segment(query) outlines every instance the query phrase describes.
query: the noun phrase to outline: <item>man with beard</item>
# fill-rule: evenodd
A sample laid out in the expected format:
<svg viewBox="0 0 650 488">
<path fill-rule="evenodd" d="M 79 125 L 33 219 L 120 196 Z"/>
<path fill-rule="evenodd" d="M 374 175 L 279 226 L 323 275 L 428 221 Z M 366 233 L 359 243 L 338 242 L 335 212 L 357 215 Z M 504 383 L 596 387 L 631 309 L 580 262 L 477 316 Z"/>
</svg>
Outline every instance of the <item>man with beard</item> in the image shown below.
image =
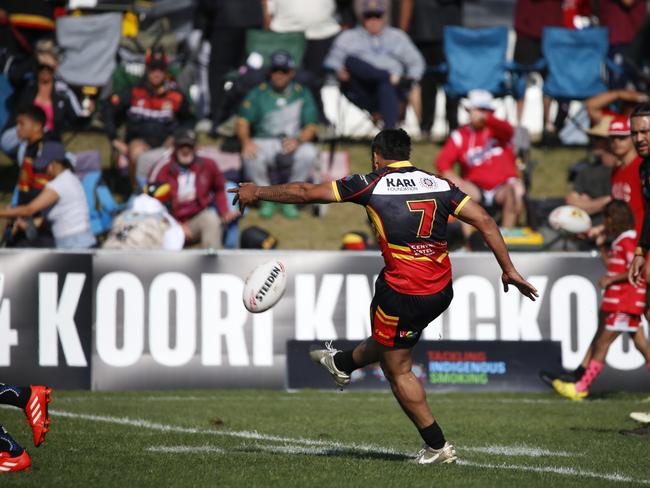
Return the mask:
<svg viewBox="0 0 650 488">
<path fill-rule="evenodd" d="M 239 217 L 239 211 L 231 211 L 227 201 L 224 186 L 225 180 L 217 165 L 213 160 L 199 156 L 195 153 L 196 137 L 195 131 L 179 129 L 174 136 L 174 150 L 169 161 L 161 166 L 154 166 L 149 176 L 149 182 L 166 183 L 170 185 L 171 212 L 174 218 L 181 223 L 185 236 L 185 243 L 199 242 L 200 247 L 214 249 L 221 248 L 222 227 Z"/>
</svg>

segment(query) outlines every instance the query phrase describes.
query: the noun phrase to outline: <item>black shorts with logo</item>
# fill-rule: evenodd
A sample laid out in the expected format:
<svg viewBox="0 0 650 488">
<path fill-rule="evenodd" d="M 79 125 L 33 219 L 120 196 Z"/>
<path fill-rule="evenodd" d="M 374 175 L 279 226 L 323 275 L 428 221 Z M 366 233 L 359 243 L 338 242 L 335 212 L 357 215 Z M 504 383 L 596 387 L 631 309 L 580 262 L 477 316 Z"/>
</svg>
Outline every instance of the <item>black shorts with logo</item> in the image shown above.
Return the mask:
<svg viewBox="0 0 650 488">
<path fill-rule="evenodd" d="M 373 339 L 384 346 L 399 348 L 411 348 L 417 343 L 425 327 L 447 309 L 453 298 L 452 281 L 440 291 L 431 295 L 408 295 L 397 292 L 386 283 L 382 272 L 375 283 L 375 293 L 371 305 L 371 323 Z"/>
</svg>

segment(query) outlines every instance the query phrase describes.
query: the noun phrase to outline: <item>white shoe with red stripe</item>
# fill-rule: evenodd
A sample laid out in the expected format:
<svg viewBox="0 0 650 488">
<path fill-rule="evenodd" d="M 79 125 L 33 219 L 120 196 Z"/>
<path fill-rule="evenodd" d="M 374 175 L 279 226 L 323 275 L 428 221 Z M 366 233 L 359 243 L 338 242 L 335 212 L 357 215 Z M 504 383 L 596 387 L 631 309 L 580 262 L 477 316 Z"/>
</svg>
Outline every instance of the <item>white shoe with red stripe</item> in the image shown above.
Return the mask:
<svg viewBox="0 0 650 488">
<path fill-rule="evenodd" d="M 0 452 L 0 473 L 15 472 L 24 470 L 28 470 L 31 465 L 31 460 L 26 450 L 23 450 L 22 454 L 18 456 L 12 457 L 9 452 Z"/>
<path fill-rule="evenodd" d="M 44 442 L 45 435 L 49 430 L 50 419 L 48 413 L 48 404 L 51 400 L 50 395 L 53 391 L 45 386 L 31 386 L 31 395 L 24 410 L 29 424 L 33 432 L 33 441 L 36 448 Z"/>
</svg>

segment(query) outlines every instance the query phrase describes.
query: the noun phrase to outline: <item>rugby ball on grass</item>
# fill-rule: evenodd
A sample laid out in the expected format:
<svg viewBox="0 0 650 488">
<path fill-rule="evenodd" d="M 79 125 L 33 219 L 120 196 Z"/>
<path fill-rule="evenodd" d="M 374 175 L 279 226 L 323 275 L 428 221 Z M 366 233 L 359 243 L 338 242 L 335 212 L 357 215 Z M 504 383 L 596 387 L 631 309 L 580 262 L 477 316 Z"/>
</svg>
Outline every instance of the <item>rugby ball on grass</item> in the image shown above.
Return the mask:
<svg viewBox="0 0 650 488">
<path fill-rule="evenodd" d="M 549 224 L 554 229 L 574 234 L 584 233 L 591 228 L 591 219 L 587 212 L 577 207 L 570 205 L 564 205 L 554 209 L 549 216 Z"/>
<path fill-rule="evenodd" d="M 283 263 L 276 260 L 272 260 L 258 266 L 253 270 L 246 280 L 244 285 L 243 300 L 244 305 L 247 310 L 253 313 L 258 313 L 266 311 L 277 303 L 285 291 L 286 287 L 286 271 Z"/>
</svg>

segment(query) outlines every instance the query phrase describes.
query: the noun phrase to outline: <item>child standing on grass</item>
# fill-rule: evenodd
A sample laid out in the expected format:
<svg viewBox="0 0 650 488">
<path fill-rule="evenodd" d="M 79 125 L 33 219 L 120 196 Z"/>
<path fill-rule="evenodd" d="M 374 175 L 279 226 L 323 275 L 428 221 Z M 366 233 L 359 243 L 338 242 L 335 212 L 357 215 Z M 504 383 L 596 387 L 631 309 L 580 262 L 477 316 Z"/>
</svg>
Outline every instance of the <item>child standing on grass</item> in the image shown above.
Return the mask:
<svg viewBox="0 0 650 488">
<path fill-rule="evenodd" d="M 646 284 L 635 287 L 628 282 L 628 270 L 634 257 L 637 239 L 634 216 L 629 206 L 623 200 L 613 200 L 604 209 L 605 237 L 614 238 L 609 251 L 605 256 L 604 241 L 599 244 L 607 266 L 607 272 L 599 281 L 599 285 L 605 290 L 600 310 L 600 320 L 604 320 L 604 328 L 600 328 L 593 345 L 592 356 L 584 373 L 577 382 L 566 382 L 556 378 L 552 383 L 553 388 L 561 395 L 573 400 L 581 400 L 587 397 L 591 383 L 595 380 L 602 370 L 609 347 L 621 333 L 626 332 L 632 336 L 636 348 L 644 357 L 650 372 L 650 348 L 640 324 L 641 316 L 645 309 Z"/>
</svg>

